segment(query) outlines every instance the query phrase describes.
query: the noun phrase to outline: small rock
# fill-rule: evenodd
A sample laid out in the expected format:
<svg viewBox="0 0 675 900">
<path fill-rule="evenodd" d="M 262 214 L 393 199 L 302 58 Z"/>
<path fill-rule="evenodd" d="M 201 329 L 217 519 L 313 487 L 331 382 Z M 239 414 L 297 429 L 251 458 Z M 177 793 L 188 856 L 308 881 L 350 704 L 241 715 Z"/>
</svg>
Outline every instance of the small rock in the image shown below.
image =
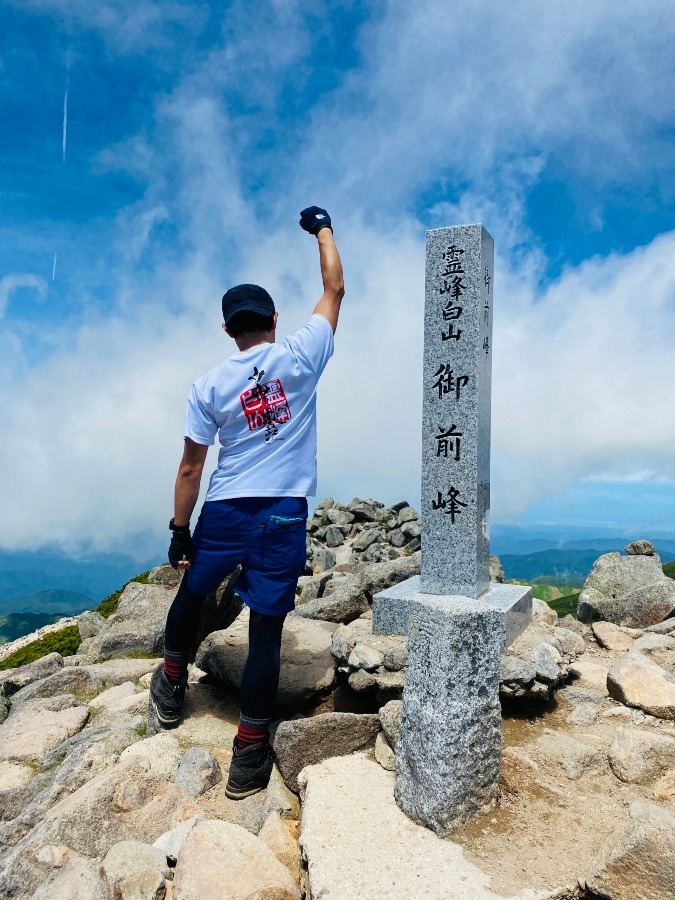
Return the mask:
<svg viewBox="0 0 675 900">
<path fill-rule="evenodd" d="M 675 768 L 665 774 L 657 783 L 654 788 L 654 798 L 659 801 L 675 803 Z"/>
<path fill-rule="evenodd" d="M 396 771 L 396 761 L 395 754 L 392 748 L 389 744 L 385 736 L 383 731 L 380 731 L 377 736 L 375 744 L 375 758 L 380 765 L 385 769 L 389 771 Z"/>
<path fill-rule="evenodd" d="M 384 664 L 385 668 L 391 671 L 400 671 L 406 668 L 408 656 L 407 642 L 399 646 L 389 649 L 384 655 Z"/>
<path fill-rule="evenodd" d="M 266 820 L 270 813 L 276 811 L 283 819 L 300 820 L 300 805 L 297 797 L 286 787 L 278 767 L 274 764 L 267 790 L 267 794 L 263 814 Z"/>
<path fill-rule="evenodd" d="M 358 669 L 349 675 L 348 682 L 351 688 L 358 693 L 362 693 L 377 690 L 378 684 L 376 677 L 364 669 Z"/>
<path fill-rule="evenodd" d="M 196 797 L 209 790 L 222 780 L 222 773 L 218 762 L 212 754 L 202 747 L 191 747 L 184 755 L 180 763 L 175 779 L 176 784 L 183 788 L 189 796 Z"/>
<path fill-rule="evenodd" d="M 669 635 L 655 633 L 651 632 L 643 635 L 636 640 L 633 645 L 634 650 L 649 654 L 649 652 L 663 650 L 670 651 L 675 650 L 675 638 Z"/>
<path fill-rule="evenodd" d="M 491 555 L 489 559 L 489 578 L 491 582 L 502 583 L 504 582 L 505 575 L 504 570 L 499 557 L 495 555 Z"/>
<path fill-rule="evenodd" d="M 53 652 L 33 662 L 6 672 L 0 672 L 0 684 L 3 690 L 8 696 L 33 683 L 41 680 L 59 671 L 64 665 L 63 657 L 58 652 Z"/>
<path fill-rule="evenodd" d="M 108 851 L 102 863 L 106 875 L 111 882 L 115 884 L 142 874 L 149 874 L 157 892 L 166 877 L 170 874 L 165 853 L 161 849 L 139 841 L 131 840 L 115 843 Z M 154 896 L 150 891 L 148 896 Z"/>
<path fill-rule="evenodd" d="M 613 772 L 622 782 L 645 784 L 650 782 L 669 768 L 675 767 L 675 738 L 660 734 L 646 732 L 638 729 L 620 728 L 608 753 L 608 761 Z"/>
<path fill-rule="evenodd" d="M 597 721 L 598 715 L 597 704 L 591 703 L 581 703 L 573 709 L 573 711 L 567 716 L 566 721 L 569 724 L 579 726 L 593 726 Z"/>
<path fill-rule="evenodd" d="M 76 857 L 66 864 L 62 869 L 57 871 L 32 894 L 32 900 L 83 900 L 112 900 L 112 892 L 109 886 L 101 864 L 93 860 Z"/>
<path fill-rule="evenodd" d="M 560 665 L 562 660 L 559 652 L 552 645 L 543 642 L 533 647 L 530 655 L 536 671 L 536 678 L 541 682 L 549 684 L 557 684 L 561 678 L 561 672 Z"/>
<path fill-rule="evenodd" d="M 165 832 L 156 839 L 152 846 L 163 852 L 167 862 L 174 867 L 187 837 L 194 826 L 204 818 L 201 816 L 195 816 L 190 819 L 181 823 L 177 826 L 169 831 Z"/>
<path fill-rule="evenodd" d="M 378 715 L 362 715 L 347 713 L 324 713 L 310 718 L 282 722 L 277 729 L 274 741 L 274 749 L 277 756 L 277 764 L 287 786 L 294 791 L 298 791 L 298 775 L 305 766 L 316 764 L 330 757 L 346 755 L 373 744 L 380 727 L 380 721 Z"/>
<path fill-rule="evenodd" d="M 607 696 L 608 692 L 607 684 L 608 668 L 599 663 L 583 658 L 571 664 L 569 668 L 569 674 L 574 680 L 574 685 L 580 687 L 592 690 L 603 696 Z"/>
<path fill-rule="evenodd" d="M 405 536 L 406 538 L 411 539 L 419 537 L 421 534 L 421 529 L 420 525 L 416 522 L 405 522 L 401 527 L 401 531 Z"/>
<path fill-rule="evenodd" d="M 502 655 L 500 663 L 500 684 L 516 684 L 525 686 L 531 683 L 536 678 L 536 669 L 533 663 L 507 653 Z"/>
<path fill-rule="evenodd" d="M 336 563 L 336 556 L 332 551 L 326 548 L 317 548 L 312 555 L 310 563 L 311 567 L 315 574 L 321 574 L 333 568 Z"/>
<path fill-rule="evenodd" d="M 325 540 L 328 547 L 333 548 L 337 547 L 344 543 L 344 536 L 340 528 L 335 525 L 331 525 L 326 529 Z"/>
<path fill-rule="evenodd" d="M 326 511 L 326 517 L 330 522 L 336 526 L 341 527 L 349 525 L 354 522 L 354 515 L 346 510 L 340 509 L 334 507 Z"/>
<path fill-rule="evenodd" d="M 408 506 L 401 509 L 398 514 L 397 521 L 397 527 L 400 527 L 404 524 L 408 522 L 415 521 L 418 519 L 418 515 L 412 507 Z"/>
<path fill-rule="evenodd" d="M 173 889 L 173 900 L 214 900 L 227 897 L 233 900 L 245 900 L 250 897 L 278 897 L 284 900 L 300 900 L 300 891 L 288 869 L 280 862 L 265 843 L 239 826 L 218 820 L 203 820 L 195 825 L 186 840 L 175 870 Z"/>
<path fill-rule="evenodd" d="M 282 819 L 277 811 L 272 810 L 268 815 L 258 835 L 259 839 L 267 845 L 277 859 L 288 869 L 296 883 L 300 884 L 301 866 L 300 848 L 298 842 L 298 823 Z"/>
<path fill-rule="evenodd" d="M 180 584 L 182 573 L 174 568 L 169 564 L 166 564 L 153 568 L 148 575 L 148 584 L 160 584 L 165 586 L 176 587 Z"/>
<path fill-rule="evenodd" d="M 624 548 L 626 553 L 630 555 L 640 555 L 653 556 L 656 552 L 654 545 L 647 540 L 642 539 L 633 542 L 629 544 Z"/>
<path fill-rule="evenodd" d="M 380 724 L 391 747 L 395 748 L 399 738 L 400 730 L 400 720 L 402 708 L 402 700 L 393 700 L 381 707 L 379 711 Z"/>
<path fill-rule="evenodd" d="M 78 619 L 77 624 L 81 640 L 85 640 L 96 636 L 105 628 L 107 623 L 105 618 L 98 612 L 92 610 L 81 614 Z"/>
<path fill-rule="evenodd" d="M 590 875 L 585 878 L 588 890 L 602 897 L 627 898 L 634 900 L 672 900 L 675 881 L 675 816 L 669 809 L 652 802 L 637 802 L 630 807 L 630 822 L 616 832 L 606 841 Z"/>
<path fill-rule="evenodd" d="M 675 618 L 669 618 L 661 622 L 644 629 L 648 632 L 660 634 L 667 634 L 675 632 Z"/>
<path fill-rule="evenodd" d="M 348 665 L 353 669 L 364 669 L 370 672 L 374 671 L 383 665 L 384 657 L 382 653 L 368 645 L 357 643 L 349 656 Z"/>
<path fill-rule="evenodd" d="M 536 744 L 543 752 L 546 759 L 555 761 L 559 764 L 568 778 L 575 781 L 587 772 L 600 771 L 604 766 L 604 759 L 601 753 L 595 749 L 577 740 L 560 733 L 544 733 L 537 739 Z"/>
<path fill-rule="evenodd" d="M 547 603 L 537 598 L 532 598 L 532 621 L 554 626 L 558 624 L 558 615 Z"/>
<path fill-rule="evenodd" d="M 389 543 L 394 547 L 402 547 L 406 542 L 406 537 L 402 530 L 398 529 L 394 529 L 389 532 L 387 536 Z"/>
<path fill-rule="evenodd" d="M 586 625 L 570 614 L 568 614 L 558 620 L 558 625 L 567 629 L 581 636 L 582 638 L 590 634 L 591 629 Z"/>
<path fill-rule="evenodd" d="M 166 732 L 161 732 L 153 736 L 144 739 L 127 747 L 120 755 L 120 760 L 137 759 L 143 759 L 148 762 L 150 771 L 157 777 L 170 782 L 175 778 L 182 756 L 177 739 Z"/>
<path fill-rule="evenodd" d="M 592 623 L 592 630 L 599 644 L 605 648 L 614 651 L 628 651 L 633 644 L 633 640 L 621 627 L 609 622 L 600 621 Z"/>
<path fill-rule="evenodd" d="M 654 716 L 664 719 L 675 719 L 675 678 L 647 657 L 638 652 L 631 651 L 616 659 L 608 673 L 607 682 L 610 696 L 629 706 L 638 708 Z"/>
<path fill-rule="evenodd" d="M 380 540 L 381 535 L 378 529 L 372 528 L 363 531 L 352 544 L 353 551 L 365 551 L 373 544 Z"/>
</svg>

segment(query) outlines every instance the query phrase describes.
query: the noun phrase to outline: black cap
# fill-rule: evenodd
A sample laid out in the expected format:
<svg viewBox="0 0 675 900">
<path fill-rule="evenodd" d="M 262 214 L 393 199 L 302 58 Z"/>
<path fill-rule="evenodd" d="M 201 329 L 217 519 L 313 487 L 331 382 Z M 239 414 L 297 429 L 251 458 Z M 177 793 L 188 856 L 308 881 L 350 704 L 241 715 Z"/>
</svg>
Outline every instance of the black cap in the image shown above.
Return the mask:
<svg viewBox="0 0 675 900">
<path fill-rule="evenodd" d="M 249 311 L 266 316 L 273 315 L 275 311 L 274 303 L 268 292 L 260 286 L 252 284 L 241 284 L 231 288 L 222 296 L 222 311 L 225 324 L 236 314 L 243 311 Z"/>
</svg>

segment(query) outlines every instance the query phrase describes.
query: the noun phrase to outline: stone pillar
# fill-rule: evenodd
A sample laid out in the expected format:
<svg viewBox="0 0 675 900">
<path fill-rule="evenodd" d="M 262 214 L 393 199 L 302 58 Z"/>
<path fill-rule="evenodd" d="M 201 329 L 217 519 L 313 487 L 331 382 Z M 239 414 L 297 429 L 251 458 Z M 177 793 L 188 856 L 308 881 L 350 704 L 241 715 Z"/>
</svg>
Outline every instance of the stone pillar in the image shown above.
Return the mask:
<svg viewBox="0 0 675 900">
<path fill-rule="evenodd" d="M 492 298 L 494 274 L 494 243 L 482 224 L 437 229 L 427 233 L 423 382 L 422 505 L 422 550 L 421 591 L 426 593 L 477 597 L 489 587 L 490 441 L 492 326 Z"/>
<path fill-rule="evenodd" d="M 497 796 L 502 744 L 499 693 L 500 654 L 505 640 L 503 615 L 499 610 L 484 606 L 474 608 L 460 598 L 455 602 L 422 594 L 411 602 L 407 665 L 400 734 L 396 755 L 397 768 L 396 801 L 410 818 L 443 836 L 494 801 Z"/>
</svg>

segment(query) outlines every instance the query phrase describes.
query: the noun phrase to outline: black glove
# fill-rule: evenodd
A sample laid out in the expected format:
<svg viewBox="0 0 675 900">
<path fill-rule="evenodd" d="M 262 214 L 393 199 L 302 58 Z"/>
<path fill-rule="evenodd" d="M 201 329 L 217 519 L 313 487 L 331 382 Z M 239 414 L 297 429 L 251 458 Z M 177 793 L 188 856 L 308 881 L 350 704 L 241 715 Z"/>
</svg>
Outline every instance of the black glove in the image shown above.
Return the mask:
<svg viewBox="0 0 675 900">
<path fill-rule="evenodd" d="M 332 232 L 331 218 L 326 210 L 316 206 L 312 206 L 301 211 L 300 216 L 301 216 L 299 224 L 303 229 L 311 234 L 316 235 L 323 227 L 330 227 Z"/>
<path fill-rule="evenodd" d="M 195 554 L 194 547 L 190 531 L 189 523 L 183 526 L 175 526 L 172 518 L 169 526 L 172 536 L 168 553 L 168 560 L 174 569 L 178 569 L 178 563 L 184 561 L 193 561 Z"/>
</svg>

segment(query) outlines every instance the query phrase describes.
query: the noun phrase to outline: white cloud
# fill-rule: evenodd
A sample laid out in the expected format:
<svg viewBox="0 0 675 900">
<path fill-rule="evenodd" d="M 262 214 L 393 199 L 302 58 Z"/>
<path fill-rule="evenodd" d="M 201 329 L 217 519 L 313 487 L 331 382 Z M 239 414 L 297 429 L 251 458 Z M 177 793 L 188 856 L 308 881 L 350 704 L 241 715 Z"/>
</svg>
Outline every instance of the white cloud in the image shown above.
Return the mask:
<svg viewBox="0 0 675 900">
<path fill-rule="evenodd" d="M 120 212 L 116 221 L 116 301 L 107 314 L 90 312 L 85 322 L 54 332 L 50 358 L 28 366 L 20 350 L 26 334 L 7 327 L 0 340 L 6 362 L 0 371 L 6 437 L 0 446 L 1 492 L 13 526 L 1 536 L 4 547 L 89 543 L 105 548 L 147 531 L 161 535 L 171 512 L 172 483 L 181 448 L 183 402 L 191 381 L 217 362 L 229 345 L 219 329 L 219 297 L 229 284 L 244 280 L 264 283 L 280 303 L 282 328 L 298 327 L 321 292 L 316 247 L 297 225 L 296 212 L 308 202 L 324 202 L 335 213 L 336 235 L 345 262 L 347 291 L 333 359 L 320 387 L 320 468 L 322 488 L 346 500 L 354 493 L 415 500 L 419 480 L 424 233 L 413 211 L 421 190 L 454 174 L 464 189 L 428 202 L 434 225 L 483 219 L 497 239 L 493 401 L 493 516 L 499 520 L 518 515 L 530 504 L 583 478 L 627 478 L 639 471 L 675 481 L 675 423 L 668 413 L 675 370 L 675 232 L 663 235 L 646 247 L 569 267 L 555 283 L 541 289 L 542 251 L 523 227 L 523 197 L 541 175 L 548 153 L 569 151 L 569 165 L 587 173 L 595 152 L 604 154 L 600 179 L 621 177 L 621 165 L 637 165 L 649 133 L 672 119 L 674 102 L 666 87 L 674 60 L 660 50 L 670 26 L 658 20 L 663 3 L 646 3 L 637 18 L 632 3 L 482 4 L 426 2 L 413 7 L 394 4 L 360 36 L 365 61 L 336 92 L 319 100 L 310 118 L 273 157 L 279 174 L 261 199 L 251 191 L 247 175 L 257 160 L 274 170 L 254 147 L 261 119 L 226 103 L 232 92 L 260 103 L 273 130 L 279 114 L 275 106 L 289 69 L 301 64 L 310 38 L 294 5 L 275 4 L 275 17 L 255 34 L 258 62 L 253 79 L 240 64 L 252 46 L 240 16 L 237 34 L 199 60 L 174 94 L 156 103 L 152 128 L 99 157 L 101 167 L 131 170 L 147 184 L 144 200 Z M 180 240 L 167 245 L 155 235 L 165 224 L 174 228 Z"/>
<path fill-rule="evenodd" d="M 47 286 L 43 279 L 30 273 L 13 273 L 3 277 L 0 281 L 0 318 L 4 315 L 11 298 L 12 293 L 21 289 L 27 289 L 36 291 L 38 299 L 42 298 L 46 292 Z"/>
</svg>

